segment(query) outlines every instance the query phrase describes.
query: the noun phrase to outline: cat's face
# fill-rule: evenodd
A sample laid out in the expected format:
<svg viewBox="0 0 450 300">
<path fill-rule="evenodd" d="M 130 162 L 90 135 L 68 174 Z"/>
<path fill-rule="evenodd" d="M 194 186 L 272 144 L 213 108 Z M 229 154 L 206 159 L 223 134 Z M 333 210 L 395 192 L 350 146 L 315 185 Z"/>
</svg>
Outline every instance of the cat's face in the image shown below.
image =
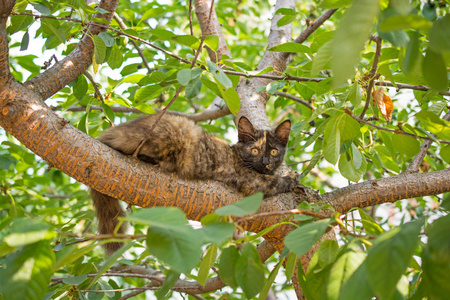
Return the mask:
<svg viewBox="0 0 450 300">
<path fill-rule="evenodd" d="M 284 121 L 275 130 L 255 130 L 253 126 L 247 118 L 241 117 L 238 123 L 238 133 L 239 141 L 236 145 L 238 152 L 242 159 L 245 167 L 250 168 L 262 174 L 271 174 L 283 162 L 290 131 L 291 124 L 289 120 Z"/>
</svg>

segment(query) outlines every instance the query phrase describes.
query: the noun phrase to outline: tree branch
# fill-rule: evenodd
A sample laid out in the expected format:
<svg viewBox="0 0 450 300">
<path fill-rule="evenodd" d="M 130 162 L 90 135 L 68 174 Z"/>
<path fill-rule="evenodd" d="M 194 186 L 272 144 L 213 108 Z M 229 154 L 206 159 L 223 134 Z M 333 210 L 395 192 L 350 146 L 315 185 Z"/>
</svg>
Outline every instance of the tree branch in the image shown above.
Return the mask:
<svg viewBox="0 0 450 300">
<path fill-rule="evenodd" d="M 362 119 L 352 114 L 350 110 L 346 109 L 344 111 L 354 119 L 360 123 L 363 123 L 375 128 L 379 130 L 390 132 L 397 134 L 401 134 L 413 137 L 413 138 L 417 138 L 425 140 L 433 141 L 434 140 L 428 137 L 416 135 L 405 131 L 401 129 L 397 129 L 395 130 L 382 127 L 371 123 L 367 120 L 366 119 Z M 440 142 L 438 143 L 446 144 L 450 144 L 450 141 L 441 140 L 437 140 Z"/>
<path fill-rule="evenodd" d="M 43 99 L 47 99 L 83 73 L 92 63 L 92 52 L 94 48 L 93 40 L 91 35 L 96 35 L 102 31 L 102 27 L 91 24 L 88 28 L 89 35 L 85 34 L 72 52 L 66 57 L 52 66 L 51 68 L 24 83 L 24 85 L 41 95 Z M 102 0 L 99 5 L 99 7 L 109 12 L 108 14 L 95 14 L 94 18 L 100 18 L 110 22 L 119 0 Z"/>
<path fill-rule="evenodd" d="M 222 32 L 221 27 L 216 14 L 215 8 L 211 6 L 213 1 L 203 0 L 195 0 L 194 2 L 196 15 L 202 32 L 202 36 L 215 35 L 219 36 L 219 46 L 217 52 L 217 60 L 216 55 L 211 49 L 207 48 L 208 53 L 211 61 L 216 62 L 221 60 L 222 55 L 226 55 L 231 58 L 231 52 L 228 47 L 226 43 L 225 38 Z"/>
<path fill-rule="evenodd" d="M 366 92 L 366 102 L 363 110 L 359 118 L 363 118 L 365 114 L 369 107 L 370 103 L 372 90 L 375 82 L 376 73 L 378 66 L 378 61 L 381 54 L 381 45 L 382 41 L 380 37 L 372 37 L 371 41 L 372 40 L 375 41 L 376 45 L 376 50 L 373 63 L 372 68 L 369 75 L 370 80 Z"/>
<path fill-rule="evenodd" d="M 9 16 L 14 6 L 15 2 L 14 0 L 0 0 L 0 86 L 8 84 L 6 82 L 13 80 L 13 78 L 10 72 L 9 63 L 9 49 L 8 42 L 9 42 L 7 33 L 6 28 L 6 24 Z"/>
<path fill-rule="evenodd" d="M 422 163 L 428 150 L 432 144 L 433 140 L 429 139 L 431 140 L 425 140 L 422 144 L 419 152 L 413 159 L 405 172 L 410 173 L 414 173 L 419 171 L 420 166 Z M 450 120 L 450 111 L 446 113 L 442 119 L 448 121 Z M 437 136 L 435 135 L 433 134 L 433 136 Z"/>
<path fill-rule="evenodd" d="M 425 173 L 416 173 L 410 174 L 404 173 L 397 176 L 366 181 L 348 186 L 322 195 L 322 200 L 330 205 L 340 213 L 347 213 L 351 208 L 358 207 L 362 208 L 389 202 L 394 202 L 398 200 L 425 196 L 436 195 L 450 191 L 450 168 L 444 170 Z"/>
</svg>

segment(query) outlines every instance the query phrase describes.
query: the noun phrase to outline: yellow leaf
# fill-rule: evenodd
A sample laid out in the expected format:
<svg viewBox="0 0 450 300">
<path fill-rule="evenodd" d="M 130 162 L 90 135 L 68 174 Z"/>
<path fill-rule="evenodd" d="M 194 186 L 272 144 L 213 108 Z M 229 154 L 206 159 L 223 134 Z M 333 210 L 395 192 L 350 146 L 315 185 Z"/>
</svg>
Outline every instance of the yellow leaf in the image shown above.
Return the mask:
<svg viewBox="0 0 450 300">
<path fill-rule="evenodd" d="M 383 87 L 378 87 L 380 88 L 374 88 L 372 95 L 374 104 L 376 104 L 386 121 L 391 122 L 392 119 L 393 103 L 391 99 L 385 92 Z"/>
</svg>

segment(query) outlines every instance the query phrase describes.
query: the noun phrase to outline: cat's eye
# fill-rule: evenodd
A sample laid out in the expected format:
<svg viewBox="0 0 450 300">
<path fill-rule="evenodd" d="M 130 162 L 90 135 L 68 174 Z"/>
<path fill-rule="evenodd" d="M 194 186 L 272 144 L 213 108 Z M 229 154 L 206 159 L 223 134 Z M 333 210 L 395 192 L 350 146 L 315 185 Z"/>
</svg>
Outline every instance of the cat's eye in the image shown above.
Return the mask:
<svg viewBox="0 0 450 300">
<path fill-rule="evenodd" d="M 278 151 L 277 149 L 272 149 L 270 152 L 271 155 L 273 156 L 277 155 Z"/>
<path fill-rule="evenodd" d="M 257 148 L 253 148 L 251 151 L 252 154 L 254 155 L 258 155 L 259 154 L 259 150 Z"/>
</svg>

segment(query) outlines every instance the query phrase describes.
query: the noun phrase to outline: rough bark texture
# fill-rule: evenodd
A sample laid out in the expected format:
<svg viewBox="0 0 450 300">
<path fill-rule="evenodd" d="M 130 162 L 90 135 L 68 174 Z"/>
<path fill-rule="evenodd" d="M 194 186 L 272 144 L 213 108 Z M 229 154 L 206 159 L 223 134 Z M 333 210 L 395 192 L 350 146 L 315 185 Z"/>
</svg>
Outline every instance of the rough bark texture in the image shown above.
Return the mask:
<svg viewBox="0 0 450 300">
<path fill-rule="evenodd" d="M 195 0 L 195 10 L 198 21 L 202 31 L 203 36 L 213 35 L 217 35 L 219 38 L 219 46 L 216 54 L 211 49 L 207 48 L 209 56 L 212 61 L 216 62 L 221 60 L 221 56 L 225 54 L 229 57 L 231 57 L 231 53 L 227 45 L 223 34 L 221 30 L 221 26 L 218 20 L 217 15 L 213 7 L 211 17 L 210 19 L 210 15 L 212 0 Z"/>
</svg>

